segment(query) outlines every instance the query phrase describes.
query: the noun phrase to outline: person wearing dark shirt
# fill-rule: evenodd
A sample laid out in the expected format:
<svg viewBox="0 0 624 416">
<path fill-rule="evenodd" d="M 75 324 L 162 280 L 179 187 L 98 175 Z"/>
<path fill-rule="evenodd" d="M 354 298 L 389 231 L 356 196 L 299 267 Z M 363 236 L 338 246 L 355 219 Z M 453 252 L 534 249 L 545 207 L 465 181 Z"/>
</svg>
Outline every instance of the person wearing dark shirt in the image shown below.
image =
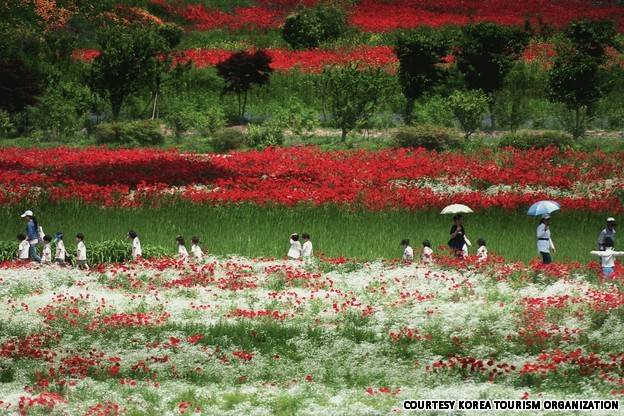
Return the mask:
<svg viewBox="0 0 624 416">
<path fill-rule="evenodd" d="M 453 218 L 454 223 L 451 228 L 450 233 L 450 239 L 448 244 L 452 251 L 457 257 L 462 258 L 464 253 L 462 251 L 465 243 L 465 230 L 463 224 L 463 217 L 461 214 L 457 214 Z"/>
<path fill-rule="evenodd" d="M 599 250 L 605 250 L 605 246 L 604 242 L 606 238 L 610 238 L 615 241 L 616 227 L 616 222 L 614 217 L 608 217 L 606 223 L 606 228 L 603 229 L 599 235 L 597 243 Z"/>
</svg>

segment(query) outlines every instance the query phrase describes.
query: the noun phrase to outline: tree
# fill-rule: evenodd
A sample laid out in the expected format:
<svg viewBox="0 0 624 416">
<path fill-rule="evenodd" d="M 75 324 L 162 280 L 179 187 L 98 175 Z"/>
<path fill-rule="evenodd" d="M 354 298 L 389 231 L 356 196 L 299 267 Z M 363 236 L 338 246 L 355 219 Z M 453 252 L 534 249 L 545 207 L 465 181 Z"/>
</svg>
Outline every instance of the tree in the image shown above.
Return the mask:
<svg viewBox="0 0 624 416">
<path fill-rule="evenodd" d="M 375 112 L 379 104 L 384 102 L 387 97 L 389 89 L 389 84 L 387 79 L 380 68 L 360 67 L 356 64 L 352 64 L 342 67 L 330 67 L 325 69 L 322 74 L 322 92 L 326 104 L 332 116 L 332 124 L 341 129 L 341 139 L 345 142 L 348 132 L 365 123 Z"/>
<path fill-rule="evenodd" d="M 532 108 L 531 104 L 534 99 L 542 99 L 546 81 L 545 72 L 535 63 L 517 63 L 511 70 L 505 80 L 503 89 L 497 93 L 496 97 L 497 105 L 495 112 L 496 118 L 501 126 L 504 126 L 515 132 L 524 123 L 532 117 Z"/>
<path fill-rule="evenodd" d="M 184 71 L 189 68 L 189 64 L 185 65 L 174 65 L 170 57 L 170 53 L 181 41 L 183 32 L 181 28 L 174 24 L 164 24 L 156 27 L 157 34 L 164 39 L 164 49 L 160 55 L 166 57 L 157 61 L 160 67 L 156 72 L 156 76 L 153 83 L 152 99 L 153 103 L 151 120 L 158 118 L 159 112 L 159 100 L 161 93 L 163 84 L 166 80 L 165 76 L 168 75 L 171 80 L 171 74 L 175 72 L 174 77 L 180 76 L 179 71 Z"/>
<path fill-rule="evenodd" d="M 261 86 L 269 83 L 271 74 L 273 70 L 270 66 L 271 60 L 270 56 L 263 50 L 259 50 L 254 52 L 242 51 L 235 53 L 227 59 L 217 64 L 216 68 L 218 75 L 222 77 L 226 83 L 223 93 L 234 93 L 237 95 L 238 108 L 238 118 L 242 120 L 246 109 L 248 94 L 254 85 Z"/>
<path fill-rule="evenodd" d="M 108 26 L 98 31 L 97 38 L 101 55 L 96 58 L 91 66 L 89 80 L 89 84 L 93 91 L 109 101 L 111 107 L 113 121 L 118 119 L 124 101 L 131 95 L 147 89 L 152 90 L 162 71 L 162 53 L 167 50 L 166 40 L 150 27 L 136 26 Z"/>
<path fill-rule="evenodd" d="M 485 22 L 463 26 L 457 48 L 456 59 L 458 68 L 463 75 L 469 89 L 482 91 L 488 96 L 492 130 L 496 128 L 494 115 L 495 99 L 495 93 L 500 90 L 508 73 L 528 43 L 528 34 L 516 27 L 499 25 Z"/>
<path fill-rule="evenodd" d="M 10 113 L 15 113 L 23 111 L 28 105 L 34 105 L 37 101 L 37 97 L 43 92 L 44 77 L 37 69 L 32 66 L 28 65 L 22 60 L 16 57 L 0 57 L 0 109 L 4 110 Z"/>
<path fill-rule="evenodd" d="M 344 33 L 347 25 L 346 15 L 341 8 L 321 5 L 313 8 L 304 7 L 299 9 L 296 13 L 287 17 L 281 30 L 282 38 L 294 49 L 318 47 L 322 42 L 337 39 Z"/>
<path fill-rule="evenodd" d="M 449 53 L 449 45 L 439 30 L 433 30 L 428 28 L 410 32 L 404 32 L 398 36 L 394 49 L 399 61 L 398 81 L 406 98 L 405 118 L 406 123 L 410 124 L 415 102 L 441 81 L 447 72 L 442 65 L 442 59 Z"/>
<path fill-rule="evenodd" d="M 553 102 L 562 104 L 567 110 L 572 112 L 572 123 L 567 127 L 574 138 L 581 137 L 584 133 L 587 119 L 592 116 L 593 110 L 600 99 L 607 94 L 612 85 L 607 72 L 603 66 L 607 59 L 606 46 L 618 47 L 616 38 L 617 32 L 613 23 L 602 21 L 577 21 L 570 24 L 566 27 L 557 45 L 557 54 L 552 67 L 548 73 L 548 86 L 547 90 L 549 99 Z"/>
<path fill-rule="evenodd" d="M 457 120 L 465 134 L 464 136 L 466 140 L 481 126 L 482 116 L 488 104 L 488 97 L 482 92 L 478 90 L 470 90 L 466 91 L 456 91 L 448 97 L 447 104 Z"/>
</svg>

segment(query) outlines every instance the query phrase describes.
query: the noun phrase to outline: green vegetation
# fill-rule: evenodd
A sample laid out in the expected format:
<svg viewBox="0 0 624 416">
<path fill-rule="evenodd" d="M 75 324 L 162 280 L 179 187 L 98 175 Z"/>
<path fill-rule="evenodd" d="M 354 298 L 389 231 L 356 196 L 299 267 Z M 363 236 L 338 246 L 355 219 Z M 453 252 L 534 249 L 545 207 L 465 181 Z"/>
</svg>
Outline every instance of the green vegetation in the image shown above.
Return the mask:
<svg viewBox="0 0 624 416">
<path fill-rule="evenodd" d="M 267 256 L 284 257 L 288 249 L 288 237 L 293 231 L 310 233 L 317 252 L 333 257 L 343 256 L 357 259 L 397 258 L 401 256 L 400 240 L 408 237 L 415 248 L 419 248 L 421 240 L 430 239 L 434 247 L 446 244 L 451 218 L 431 211 L 414 212 L 390 211 L 382 212 L 350 211 L 335 207 L 258 207 L 246 205 L 211 207 L 186 203 L 180 203 L 169 207 L 133 209 L 103 209 L 69 204 L 60 206 L 51 204 L 34 208 L 46 232 L 64 231 L 67 248 L 73 250 L 74 243 L 72 236 L 79 232 L 85 233 L 87 246 L 96 241 L 123 239 L 130 229 L 137 230 L 144 245 L 166 247 L 171 254 L 176 253 L 175 236 L 181 234 L 188 238 L 194 235 L 199 236 L 208 252 L 216 254 L 238 254 L 248 256 Z M 520 212 L 489 210 L 468 216 L 466 222 L 467 235 L 474 244 L 480 236 L 486 239 L 490 250 L 510 260 L 528 261 L 536 257 L 535 238 L 536 220 Z M 605 213 L 563 212 L 554 214 L 553 226 L 553 239 L 558 249 L 555 260 L 568 261 L 588 261 L 592 257 L 587 253 L 595 247 L 595 241 L 604 221 Z M 0 213 L 2 240 L 12 240 L 24 227 L 19 218 L 20 209 L 1 208 Z"/>
</svg>

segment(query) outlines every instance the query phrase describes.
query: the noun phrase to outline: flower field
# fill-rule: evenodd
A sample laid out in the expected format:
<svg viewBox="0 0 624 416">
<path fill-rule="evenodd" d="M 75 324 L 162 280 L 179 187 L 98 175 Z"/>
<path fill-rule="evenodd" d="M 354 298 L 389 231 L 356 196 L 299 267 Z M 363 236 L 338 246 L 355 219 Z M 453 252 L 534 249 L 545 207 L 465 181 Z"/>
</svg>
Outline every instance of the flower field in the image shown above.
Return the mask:
<svg viewBox="0 0 624 416">
<path fill-rule="evenodd" d="M 325 152 L 313 147 L 295 148 L 279 148 L 219 155 L 196 155 L 150 149 L 128 150 L 108 150 L 104 148 L 4 149 L 0 157 L 0 204 L 13 205 L 46 201 L 74 201 L 101 206 L 133 206 L 162 204 L 178 199 L 207 204 L 251 203 L 260 205 L 275 204 L 289 206 L 301 204 L 322 205 L 329 204 L 374 210 L 395 209 L 437 209 L 459 200 L 477 209 L 499 208 L 510 209 L 523 208 L 538 199 L 557 198 L 565 210 L 622 212 L 622 206 L 617 195 L 622 188 L 622 153 L 591 153 L 570 151 L 563 153 L 556 149 L 522 151 L 511 149 L 499 152 L 490 151 L 479 154 L 440 153 L 423 150 L 347 151 Z M 46 163 L 52 158 L 56 164 Z"/>
<path fill-rule="evenodd" d="M 538 31 L 559 28 L 576 19 L 583 18 L 598 20 L 607 19 L 615 21 L 620 31 L 624 31 L 624 7 L 610 2 L 600 5 L 587 0 L 559 1 L 534 0 L 525 2 L 515 0 L 465 1 L 452 0 L 436 1 L 395 0 L 391 1 L 363 0 L 347 9 L 348 23 L 352 30 L 362 32 L 362 36 L 343 45 L 328 44 L 320 48 L 304 50 L 292 50 L 276 34 L 283 24 L 286 17 L 299 6 L 313 7 L 318 1 L 248 1 L 229 7 L 181 1 L 151 0 L 147 7 L 163 18 L 151 17 L 160 21 L 176 21 L 184 26 L 191 38 L 194 33 L 215 33 L 214 38 L 185 41 L 185 47 L 175 51 L 173 58 L 176 63 L 192 62 L 196 68 L 211 67 L 226 59 L 238 50 L 264 48 L 272 59 L 271 68 L 281 72 L 295 70 L 308 73 L 318 73 L 326 66 L 358 62 L 366 66 L 381 67 L 394 72 L 399 63 L 393 49 L 393 35 L 396 31 L 427 26 L 432 27 L 459 26 L 480 22 L 491 22 L 504 25 L 524 26 L 529 25 Z M 525 52 L 524 59 L 528 63 L 537 60 L 547 65 L 552 57 L 552 46 L 538 36 Z M 90 61 L 99 55 L 99 50 L 85 48 L 76 50 L 73 55 L 75 60 Z M 611 63 L 622 66 L 622 54 L 612 50 Z M 259 47 L 257 36 L 267 35 L 270 42 L 262 42 Z M 128 15 L 127 11 L 117 11 L 123 16 Z M 141 22 L 143 14 L 136 18 Z"/>
<path fill-rule="evenodd" d="M 621 24 L 624 19 L 623 8 L 610 4 L 598 6 L 587 0 L 557 1 L 534 0 L 521 2 L 516 0 L 464 1 L 455 0 L 435 1 L 400 0 L 386 1 L 365 0 L 359 2 L 349 10 L 349 22 L 352 26 L 368 32 L 386 32 L 425 25 L 430 26 L 461 25 L 473 22 L 486 21 L 509 25 L 523 25 L 527 18 L 558 27 L 581 16 L 596 19 L 610 18 L 615 19 Z M 297 5 L 303 3 L 307 6 L 313 6 L 317 1 L 272 1 L 262 0 L 250 5 L 237 7 L 227 11 L 216 7 L 209 7 L 199 4 L 162 0 L 152 0 L 151 4 L 173 15 L 181 18 L 194 29 L 205 31 L 218 29 L 239 30 L 243 29 L 266 30 L 279 27 L 289 12 Z"/>
<path fill-rule="evenodd" d="M 616 398 L 623 393 L 622 311 L 624 298 L 619 281 L 601 282 L 594 266 L 558 265 L 548 267 L 507 264 L 495 257 L 479 265 L 472 259 L 461 265 L 442 256 L 435 267 L 389 263 L 356 263 L 343 259 L 327 259 L 311 264 L 260 259 L 211 257 L 201 264 L 184 265 L 168 259 L 99 267 L 90 272 L 49 268 L 33 269 L 15 264 L 4 264 L 0 270 L 0 293 L 3 322 L 0 331 L 0 410 L 3 414 L 144 415 L 183 414 L 230 415 L 353 414 L 400 414 L 403 399 L 478 399 Z"/>
<path fill-rule="evenodd" d="M 344 256 L 367 259 L 394 258 L 399 254 L 396 245 L 401 238 L 411 238 L 416 245 L 427 238 L 437 247 L 446 245 L 450 219 L 437 213 L 450 203 L 465 203 L 477 211 L 469 220 L 470 238 L 486 237 L 491 250 L 509 259 L 529 261 L 535 256 L 534 221 L 524 214 L 528 206 L 539 199 L 556 199 L 563 206 L 553 227 L 561 260 L 587 261 L 604 218 L 622 213 L 622 154 L 615 153 L 569 151 L 562 153 L 554 149 L 523 151 L 509 149 L 476 153 L 440 153 L 423 150 L 323 151 L 314 147 L 270 148 L 263 151 L 234 152 L 229 154 L 189 154 L 153 149 L 60 148 L 50 149 L 5 148 L 0 155 L 0 241 L 10 241 L 24 228 L 15 217 L 26 208 L 36 210 L 47 232 L 85 233 L 91 241 L 122 240 L 129 229 L 136 229 L 146 242 L 173 250 L 174 235 L 199 235 L 213 253 L 283 257 L 285 237 L 295 230 L 311 232 L 320 250 L 333 257 Z"/>
</svg>

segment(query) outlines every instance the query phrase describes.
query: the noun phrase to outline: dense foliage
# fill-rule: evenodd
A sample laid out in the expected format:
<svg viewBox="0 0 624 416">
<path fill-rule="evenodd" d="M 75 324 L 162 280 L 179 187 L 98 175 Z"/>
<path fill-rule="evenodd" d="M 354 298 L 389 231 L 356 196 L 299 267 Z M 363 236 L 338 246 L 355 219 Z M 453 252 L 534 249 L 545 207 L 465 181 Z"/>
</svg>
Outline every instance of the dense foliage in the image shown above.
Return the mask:
<svg viewBox="0 0 624 416">
<path fill-rule="evenodd" d="M 442 4 L 409 0 L 375 1 L 305 1 L 210 3 L 160 0 L 86 3 L 73 0 L 28 2 L 10 1 L 14 13 L 0 24 L 1 133 L 3 137 L 40 141 L 94 142 L 94 126 L 102 122 L 159 119 L 166 142 L 189 149 L 204 148 L 225 125 L 252 123 L 246 142 L 282 143 L 315 140 L 319 134 L 345 137 L 341 124 L 350 125 L 346 130 L 391 137 L 385 129 L 416 122 L 462 127 L 447 104 L 449 96 L 462 89 L 481 90 L 488 96 L 488 111 L 477 125 L 510 129 L 565 129 L 579 137 L 586 128 L 617 129 L 623 125 L 621 114 L 622 88 L 616 88 L 622 68 L 621 37 L 614 36 L 624 20 L 624 7 L 581 0 L 570 2 L 536 0 L 523 3 L 501 0 L 485 6 L 480 2 L 448 0 Z M 343 67 L 356 64 L 362 70 L 374 69 L 381 83 L 389 87 L 384 100 L 377 100 L 357 122 L 338 123 L 321 75 L 328 66 Z M 301 104 L 291 114 L 293 119 L 305 119 L 320 128 L 338 127 L 341 133 L 300 129 L 278 120 L 277 111 L 294 100 Z M 568 54 L 573 45 L 588 44 Z M 583 80 L 566 84 L 568 78 Z"/>
<path fill-rule="evenodd" d="M 321 43 L 338 39 L 346 31 L 346 17 L 344 11 L 338 8 L 321 5 L 313 8 L 302 8 L 286 19 L 281 30 L 282 36 L 287 43 L 293 48 L 314 48 L 320 46 Z"/>
</svg>

